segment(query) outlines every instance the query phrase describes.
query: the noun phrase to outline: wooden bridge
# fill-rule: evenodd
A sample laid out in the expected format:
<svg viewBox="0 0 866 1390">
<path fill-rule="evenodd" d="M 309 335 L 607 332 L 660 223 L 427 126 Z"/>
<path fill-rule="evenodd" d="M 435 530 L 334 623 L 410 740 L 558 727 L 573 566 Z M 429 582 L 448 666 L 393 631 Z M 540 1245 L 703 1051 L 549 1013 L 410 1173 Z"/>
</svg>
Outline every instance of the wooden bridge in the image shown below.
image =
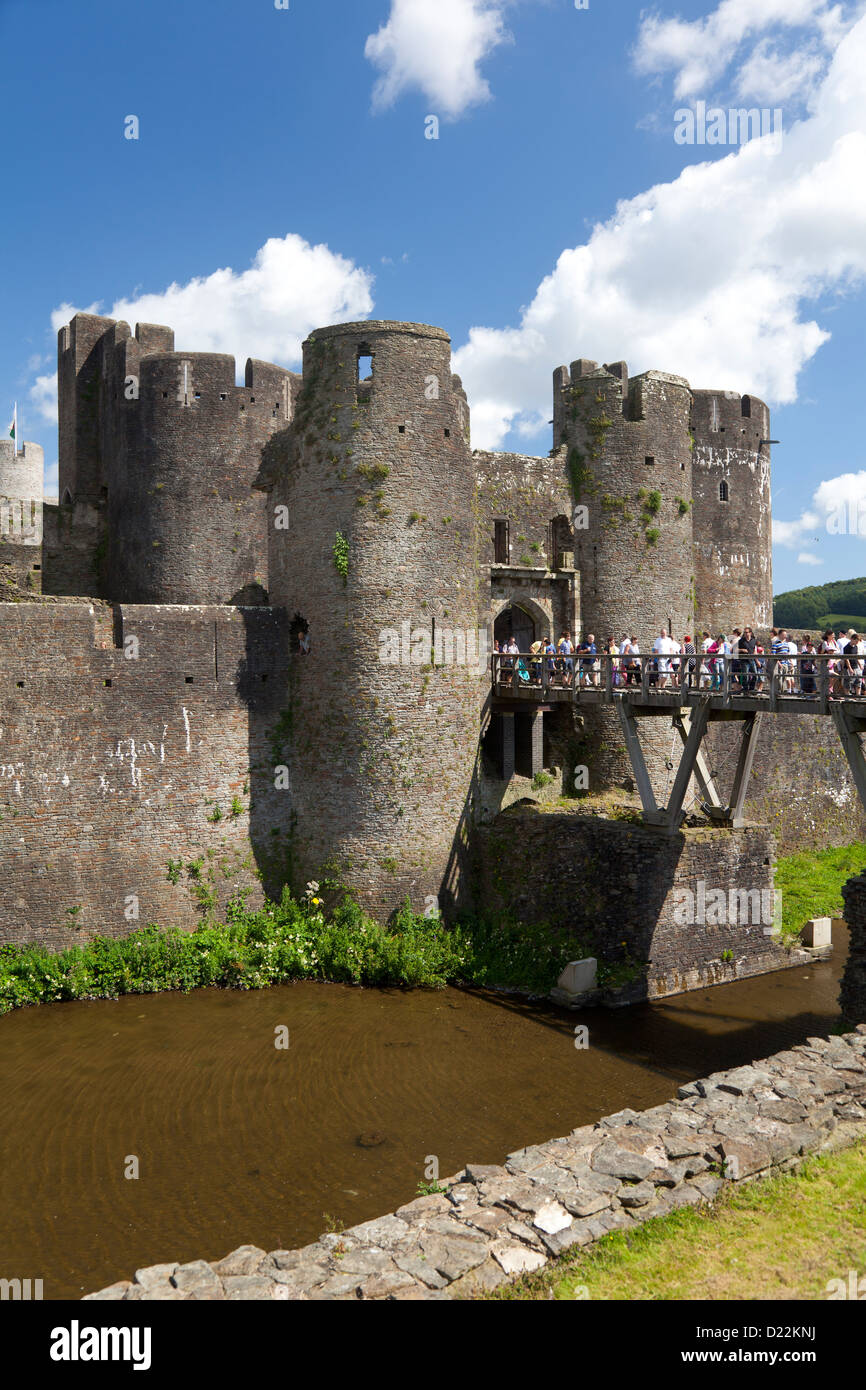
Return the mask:
<svg viewBox="0 0 866 1390">
<path fill-rule="evenodd" d="M 492 657 L 492 710 L 507 713 L 567 703 L 580 707 L 615 705 L 647 823 L 674 834 L 684 818 L 683 804 L 693 776 L 701 792 L 701 808 L 711 821 L 733 828 L 744 824 L 744 809 L 761 720 L 766 716 L 813 714 L 833 718 L 862 804 L 866 809 L 866 766 L 862 738 L 866 728 L 866 660 L 847 659 L 843 654 L 804 654 L 781 656 L 614 656 L 606 653 L 562 655 L 543 653 L 495 653 Z M 637 730 L 639 719 L 669 717 L 682 742 L 682 752 L 666 807 L 657 804 Z M 734 721 L 744 725 L 730 799 L 722 800 L 701 749 L 709 723 Z"/>
</svg>

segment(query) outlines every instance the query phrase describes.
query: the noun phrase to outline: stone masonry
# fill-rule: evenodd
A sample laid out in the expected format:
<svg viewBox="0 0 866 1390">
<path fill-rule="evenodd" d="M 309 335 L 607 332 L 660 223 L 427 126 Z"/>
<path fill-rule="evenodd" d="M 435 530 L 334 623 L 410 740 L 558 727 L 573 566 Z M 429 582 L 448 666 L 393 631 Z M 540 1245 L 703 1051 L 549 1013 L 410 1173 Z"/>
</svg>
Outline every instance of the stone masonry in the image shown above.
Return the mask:
<svg viewBox="0 0 866 1390">
<path fill-rule="evenodd" d="M 542 1268 L 550 1258 L 683 1208 L 709 1205 L 727 1186 L 795 1168 L 806 1155 L 866 1139 L 866 1024 L 841 1037 L 815 1038 L 773 1056 L 681 1086 L 675 1099 L 642 1112 L 626 1109 L 549 1142 L 516 1151 L 501 1166 L 471 1164 L 442 1183 L 443 1192 L 416 1198 L 389 1214 L 338 1233 L 327 1233 L 304 1249 L 285 1251 L 242 1246 L 219 1261 L 167 1262 L 146 1268 L 86 1298 L 98 1300 L 444 1300 L 482 1294 L 521 1274 Z"/>
<path fill-rule="evenodd" d="M 43 502 L 38 447 L 0 448 L 0 555 L 16 602 L 0 615 L 0 823 L 6 872 L 0 909 L 0 939 L 59 941 L 57 916 L 75 908 L 91 930 L 128 930 L 117 904 L 136 892 L 159 920 L 196 920 L 164 869 L 167 858 L 247 846 L 269 890 L 339 877 L 382 920 L 404 903 L 449 914 L 473 901 L 478 829 L 554 761 L 561 784 L 576 761 L 587 764 L 592 793 L 629 782 L 630 770 L 612 709 L 592 709 L 569 727 L 570 710 L 515 713 L 492 702 L 486 653 L 494 637 L 519 632 L 521 641 L 592 629 L 599 640 L 635 628 L 645 651 L 657 628 L 765 620 L 771 606 L 769 412 L 755 397 L 694 389 L 681 377 L 579 359 L 553 373 L 553 447 L 546 457 L 471 450 L 469 405 L 443 329 L 415 323 L 369 321 L 319 328 L 303 345 L 303 374 L 249 359 L 239 385 L 232 357 L 177 347 L 172 328 L 77 314 L 58 336 L 60 498 Z M 864 824 L 840 750 L 822 727 L 818 773 L 805 777 L 816 720 L 805 718 L 762 733 L 747 813 L 768 816 L 783 845 L 844 842 Z M 659 788 L 670 779 L 671 731 L 656 719 L 645 732 L 650 773 Z M 116 634 L 148 608 L 148 660 L 127 662 Z M 235 796 L 248 799 L 209 843 L 200 826 L 202 802 L 224 811 Z M 46 623 L 35 600 L 42 594 L 83 600 Z M 719 730 L 712 751 L 722 766 L 736 754 L 730 730 Z M 109 636 L 100 638 L 74 611 L 90 606 Z M 134 746 L 135 766 L 127 787 L 113 773 Z M 139 861 L 122 896 L 122 851 Z M 198 730 L 187 750 L 187 717 Z"/>
<path fill-rule="evenodd" d="M 515 807 L 479 830 L 479 900 L 489 910 L 527 922 L 548 924 L 552 934 L 566 930 L 585 942 L 586 952 L 608 962 L 646 962 L 628 993 L 629 1000 L 656 998 L 803 963 L 810 958 L 805 952 L 785 950 L 774 936 L 773 866 L 775 857 L 772 833 L 760 826 L 729 830 L 687 827 L 674 836 L 662 835 L 647 827 L 597 816 Z"/>
</svg>

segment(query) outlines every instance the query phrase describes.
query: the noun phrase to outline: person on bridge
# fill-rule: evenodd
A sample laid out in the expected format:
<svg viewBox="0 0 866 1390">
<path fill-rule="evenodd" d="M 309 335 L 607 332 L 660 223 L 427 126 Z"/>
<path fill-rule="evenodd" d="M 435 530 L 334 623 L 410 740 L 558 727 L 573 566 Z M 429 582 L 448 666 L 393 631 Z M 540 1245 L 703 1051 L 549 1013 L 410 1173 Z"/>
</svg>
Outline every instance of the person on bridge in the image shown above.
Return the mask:
<svg viewBox="0 0 866 1390">
<path fill-rule="evenodd" d="M 559 668 L 562 674 L 562 682 L 564 686 L 569 686 L 573 683 L 574 673 L 574 663 L 571 658 L 574 648 L 569 631 L 564 631 L 561 636 L 557 646 L 560 657 Z"/>
<path fill-rule="evenodd" d="M 809 698 L 817 698 L 816 672 L 817 668 L 815 645 L 810 635 L 806 634 L 803 639 L 803 645 L 801 649 L 800 672 L 800 687 L 801 693 Z"/>
<path fill-rule="evenodd" d="M 577 650 L 583 659 L 579 662 L 579 684 L 584 685 L 594 685 L 596 682 L 594 678 L 597 651 L 594 634 L 589 633 L 583 642 L 579 643 Z"/>
<path fill-rule="evenodd" d="M 752 628 L 746 626 L 739 638 L 738 647 L 740 659 L 739 680 L 742 693 L 753 693 L 757 685 L 757 664 L 754 658 L 757 644 Z"/>
<path fill-rule="evenodd" d="M 842 665 L 843 685 L 845 692 L 851 695 L 859 695 L 861 691 L 861 680 L 862 668 L 858 656 L 858 635 L 855 630 L 851 629 L 846 636 L 842 650 L 844 661 Z"/>
<path fill-rule="evenodd" d="M 632 635 L 628 639 L 628 656 L 625 663 L 626 671 L 626 683 L 633 686 L 641 683 L 640 645 L 636 636 Z"/>
<path fill-rule="evenodd" d="M 542 639 L 537 639 L 530 645 L 530 652 L 534 658 L 539 658 L 530 661 L 529 665 L 530 669 L 531 683 L 535 685 L 541 685 L 542 665 L 540 657 L 544 645 Z"/>
<path fill-rule="evenodd" d="M 829 658 L 826 663 L 829 683 L 829 698 L 833 699 L 838 698 L 840 691 L 840 669 L 841 663 L 833 658 L 837 657 L 839 653 L 839 645 L 832 629 L 828 629 L 824 633 L 818 648 L 818 653 Z"/>
<path fill-rule="evenodd" d="M 551 685 L 555 683 L 556 671 L 556 649 L 552 637 L 548 637 L 544 644 L 544 651 L 547 662 L 548 681 Z"/>
<path fill-rule="evenodd" d="M 656 663 L 658 689 L 665 689 L 669 683 L 672 669 L 671 656 L 679 653 L 679 645 L 670 637 L 666 628 L 662 628 L 653 645 L 653 651 L 657 658 Z"/>
<path fill-rule="evenodd" d="M 681 651 L 685 659 L 683 663 L 686 674 L 686 684 L 690 688 L 696 685 L 695 675 L 697 666 L 696 658 L 696 647 L 690 635 L 686 634 L 683 639 L 681 646 Z"/>
</svg>

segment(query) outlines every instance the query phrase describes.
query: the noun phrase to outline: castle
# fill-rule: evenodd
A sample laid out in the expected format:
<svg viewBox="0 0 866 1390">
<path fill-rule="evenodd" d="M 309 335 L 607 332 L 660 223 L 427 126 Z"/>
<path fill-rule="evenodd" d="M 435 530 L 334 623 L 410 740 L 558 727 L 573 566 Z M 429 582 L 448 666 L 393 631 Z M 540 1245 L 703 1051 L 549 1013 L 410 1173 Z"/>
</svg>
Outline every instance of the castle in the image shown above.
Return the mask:
<svg viewBox="0 0 866 1390">
<path fill-rule="evenodd" d="M 251 873 L 270 891 L 330 876 L 349 883 L 384 918 L 408 895 L 416 907 L 460 905 L 477 876 L 477 830 L 550 771 L 551 795 L 569 791 L 574 764 L 588 765 L 591 789 L 622 785 L 631 771 L 608 708 L 578 719 L 569 706 L 521 711 L 494 702 L 477 638 L 515 635 L 520 646 L 561 630 L 652 639 L 663 624 L 677 633 L 772 621 L 769 411 L 756 397 L 692 388 L 683 378 L 651 370 L 629 380 L 626 364 L 579 360 L 554 372 L 552 449 L 546 458 L 471 449 L 469 405 L 441 328 L 373 320 L 318 329 L 304 342 L 302 374 L 250 360 L 240 387 L 230 355 L 176 352 L 171 329 L 79 314 L 59 332 L 59 501 L 44 503 L 39 448 L 0 451 L 1 561 L 31 602 L 0 604 L 0 677 L 5 691 L 0 760 L 12 885 L 0 901 L 0 926 L 8 934 L 59 943 L 77 926 L 122 931 L 139 920 L 194 921 L 170 864 L 219 864 L 228 885 Z M 669 735 L 659 729 L 647 752 L 653 775 L 664 779 Z M 60 900 L 85 914 L 63 924 Z"/>
</svg>

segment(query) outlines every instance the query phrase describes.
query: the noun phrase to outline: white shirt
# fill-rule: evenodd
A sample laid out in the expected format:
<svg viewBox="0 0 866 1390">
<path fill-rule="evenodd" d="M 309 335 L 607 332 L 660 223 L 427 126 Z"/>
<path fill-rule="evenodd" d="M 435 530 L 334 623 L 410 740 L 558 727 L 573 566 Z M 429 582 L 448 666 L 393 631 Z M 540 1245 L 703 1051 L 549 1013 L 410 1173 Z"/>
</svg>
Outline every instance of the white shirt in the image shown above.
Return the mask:
<svg viewBox="0 0 866 1390">
<path fill-rule="evenodd" d="M 653 645 L 653 652 L 664 655 L 670 655 L 679 653 L 680 649 L 679 644 L 671 638 L 659 636 L 655 641 Z"/>
</svg>

